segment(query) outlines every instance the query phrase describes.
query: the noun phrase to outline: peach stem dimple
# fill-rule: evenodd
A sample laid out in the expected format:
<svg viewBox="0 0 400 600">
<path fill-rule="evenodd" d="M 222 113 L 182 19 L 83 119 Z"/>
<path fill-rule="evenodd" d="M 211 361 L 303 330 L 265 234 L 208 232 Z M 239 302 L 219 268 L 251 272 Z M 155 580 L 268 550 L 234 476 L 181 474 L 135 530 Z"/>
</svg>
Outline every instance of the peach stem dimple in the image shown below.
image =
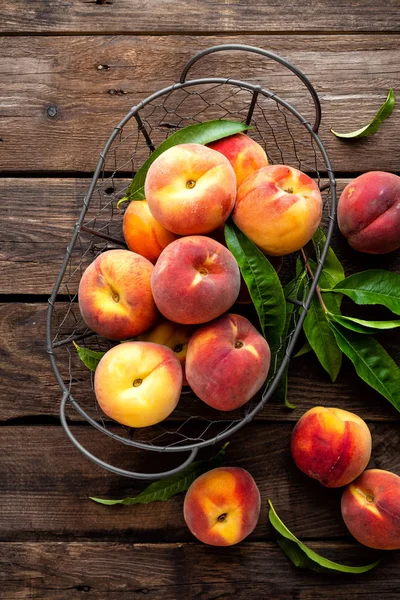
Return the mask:
<svg viewBox="0 0 400 600">
<path fill-rule="evenodd" d="M 173 349 L 174 352 L 176 353 L 180 353 L 182 351 L 183 347 L 183 345 L 181 344 L 177 344 Z"/>
<path fill-rule="evenodd" d="M 186 187 L 187 189 L 191 189 L 195 187 L 196 183 L 194 180 L 188 180 L 186 183 Z"/>
<path fill-rule="evenodd" d="M 141 385 L 143 380 L 139 378 L 135 380 L 134 379 L 133 386 L 136 387 L 137 387 Z"/>
<path fill-rule="evenodd" d="M 200 269 L 199 270 L 200 275 L 204 276 L 203 277 L 208 275 L 208 271 L 204 267 Z"/>
<path fill-rule="evenodd" d="M 293 189 L 294 188 L 290 187 L 284 190 L 284 191 L 289 194 L 293 194 Z"/>
<path fill-rule="evenodd" d="M 242 348 L 244 344 L 242 341 L 238 340 L 235 343 L 234 347 L 237 348 Z"/>
<path fill-rule="evenodd" d="M 220 522 L 225 522 L 227 517 L 227 513 L 224 513 L 222 514 L 217 517 L 217 521 Z"/>
</svg>

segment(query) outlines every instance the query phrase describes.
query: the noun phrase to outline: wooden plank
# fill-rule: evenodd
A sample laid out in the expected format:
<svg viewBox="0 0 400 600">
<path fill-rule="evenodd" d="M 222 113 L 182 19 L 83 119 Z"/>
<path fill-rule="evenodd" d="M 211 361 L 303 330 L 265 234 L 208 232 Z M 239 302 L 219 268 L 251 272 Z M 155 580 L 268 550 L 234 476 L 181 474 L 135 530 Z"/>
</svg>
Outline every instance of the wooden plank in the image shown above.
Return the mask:
<svg viewBox="0 0 400 600">
<path fill-rule="evenodd" d="M 226 42 L 243 42 L 243 36 L 183 36 L 169 37 L 136 36 L 82 36 L 60 37 L 48 36 L 4 37 L 0 39 L 1 63 L 0 115 L 2 122 L 0 161 L 3 172 L 54 171 L 93 172 L 100 152 L 113 129 L 131 107 L 154 92 L 178 80 L 185 62 L 198 51 L 213 45 Z M 266 36 L 253 34 L 246 37 L 248 44 L 267 48 L 289 59 L 311 79 L 321 97 L 323 116 L 321 135 L 336 171 L 351 172 L 378 169 L 398 171 L 399 109 L 374 137 L 349 143 L 336 139 L 329 131 L 329 126 L 346 132 L 368 123 L 386 96 L 389 87 L 398 88 L 400 81 L 398 67 L 400 36 L 371 35 L 309 36 Z M 211 56 L 197 64 L 191 73 L 194 77 L 216 76 L 235 77 L 260 83 L 280 94 L 313 121 L 312 102 L 300 81 L 281 67 L 259 57 L 234 52 Z M 227 101 L 227 86 L 207 92 L 208 105 L 197 96 L 185 96 L 186 101 L 177 108 L 183 94 L 159 101 L 160 106 L 148 108 L 144 115 L 150 124 L 155 143 L 159 143 L 167 133 L 159 122 L 187 123 L 190 115 L 202 120 L 229 115 L 242 119 L 250 100 L 244 91 Z M 268 151 L 279 160 L 280 153 L 271 134 L 271 125 L 288 163 L 295 158 L 292 137 L 288 134 L 282 113 L 278 111 L 274 102 L 260 98 L 261 105 L 255 112 L 256 123 L 268 146 Z M 123 131 L 130 137 L 108 157 L 112 169 L 116 155 L 118 168 L 132 169 L 131 153 L 137 144 L 132 120 Z M 305 163 L 313 164 L 314 157 L 309 138 L 303 139 L 304 127 L 289 119 L 290 128 L 297 141 L 297 152 Z M 144 149 L 143 144 L 135 162 L 142 162 Z M 103 10 L 107 4 L 95 8 Z"/>
<path fill-rule="evenodd" d="M 0 382 L 0 421 L 6 421 L 21 417 L 58 416 L 61 392 L 51 368 L 46 350 L 45 322 L 48 304 L 0 303 L 0 327 L 2 364 Z M 315 405 L 338 406 L 354 412 L 369 420 L 399 420 L 399 414 L 387 401 L 358 379 L 351 364 L 345 361 L 337 381 L 333 385 L 314 356 L 307 355 L 291 360 L 289 374 L 289 398 L 298 408 L 294 411 L 289 411 L 272 398 L 256 419 L 271 421 L 296 421 L 302 413 Z M 90 374 L 77 360 L 74 349 L 69 346 L 73 363 L 73 394 L 97 419 L 94 396 L 92 391 Z M 379 338 L 394 359 L 400 361 L 398 337 L 395 331 Z M 194 415 L 191 399 L 187 398 L 180 402 L 177 420 L 187 419 L 183 415 Z M 60 356 L 57 364 L 68 382 L 69 355 L 66 349 Z M 198 401 L 195 412 L 200 416 L 215 419 L 214 412 Z M 216 413 L 219 419 L 233 419 L 230 413 Z M 71 419 L 79 419 L 78 415 L 72 412 Z"/>
<path fill-rule="evenodd" d="M 145 5 L 137 0 L 121 0 L 117 2 L 102 0 L 66 2 L 62 4 L 56 0 L 15 0 L 11 3 L 4 4 L 0 11 L 1 31 L 5 33 L 68 33 L 72 32 L 87 33 L 165 33 L 184 32 L 195 34 L 221 32 L 254 32 L 267 33 L 271 32 L 322 31 L 332 32 L 355 31 L 399 31 L 400 24 L 396 1 L 388 0 L 384 12 L 371 0 L 363 2 L 337 2 L 333 4 L 326 0 L 320 0 L 311 4 L 304 0 L 298 1 L 290 0 L 285 2 L 277 0 L 271 3 L 259 1 L 250 3 L 212 2 L 204 0 L 195 4 L 188 1 L 169 1 L 167 9 L 163 0 L 149 0 Z"/>
<path fill-rule="evenodd" d="M 39 599 L 44 600 L 81 600 L 83 591 L 94 598 L 118 599 L 125 595 L 144 595 L 165 600 L 174 600 L 178 598 L 208 600 L 222 597 L 249 600 L 256 598 L 277 598 L 281 600 L 327 598 L 334 600 L 346 600 L 350 596 L 356 598 L 378 597 L 387 600 L 397 600 L 400 583 L 399 570 L 399 553 L 392 553 L 374 570 L 360 576 L 339 574 L 323 575 L 295 569 L 275 543 L 245 543 L 228 548 L 209 547 L 198 544 L 144 544 L 95 542 L 9 543 L 0 544 L 2 595 L 3 600 Z M 328 542 L 314 542 L 309 545 L 317 552 L 325 554 L 335 561 L 349 561 L 357 565 L 372 559 L 373 552 L 352 544 Z"/>
<path fill-rule="evenodd" d="M 6 200 L 0 206 L 0 258 L 2 267 L 0 273 L 0 294 L 51 294 L 60 267 L 91 180 L 83 179 L 37 178 L 30 179 L 2 178 L 0 182 L 0 196 Z M 398 252 L 383 256 L 375 256 L 358 253 L 352 250 L 337 230 L 332 243 L 348 274 L 369 268 L 382 268 L 400 272 L 400 256 Z M 100 203 L 103 205 L 111 200 L 115 203 L 122 196 L 129 179 L 117 180 L 100 183 L 91 203 L 94 209 L 89 214 L 94 214 Z M 90 236 L 84 235 L 74 254 L 73 264 L 77 268 L 83 253 L 88 250 L 83 264 L 87 264 L 94 258 L 100 247 L 104 244 L 99 238 L 89 250 Z M 122 239 L 122 213 L 119 218 L 114 211 L 112 232 L 117 239 Z M 76 292 L 79 282 L 80 269 L 78 269 L 69 288 L 70 293 Z M 349 179 L 339 179 L 337 183 L 338 198 Z M 103 220 L 112 218 L 110 208 L 104 214 Z M 289 261 L 285 260 L 283 271 L 288 268 Z M 114 195 L 109 194 L 113 189 L 117 190 Z M 96 229 L 100 228 L 101 224 L 97 222 Z"/>
<path fill-rule="evenodd" d="M 2 499 L 2 519 L 0 523 L 0 539 L 4 541 L 47 540 L 100 539 L 112 541 L 149 542 L 168 542 L 192 541 L 192 537 L 185 525 L 182 510 L 183 495 L 179 495 L 162 504 L 137 505 L 130 507 L 106 507 L 89 501 L 89 496 L 111 498 L 131 496 L 144 488 L 146 483 L 115 476 L 92 464 L 75 449 L 59 426 L 3 427 L 0 439 L 2 461 L 0 467 L 0 491 Z M 279 515 L 289 528 L 302 539 L 350 539 L 340 516 L 340 498 L 342 490 L 325 488 L 299 471 L 290 456 L 290 437 L 293 425 L 289 423 L 251 424 L 233 436 L 226 455 L 226 465 L 243 467 L 253 475 L 261 492 L 262 508 L 259 523 L 249 540 L 264 540 L 273 538 L 273 532 L 268 523 L 268 510 L 267 499 L 271 498 Z M 115 442 L 88 427 L 78 425 L 73 428 L 76 437 L 97 456 L 114 465 L 151 473 L 179 464 L 181 457 L 132 449 Z M 370 466 L 400 473 L 400 457 L 398 452 L 400 433 L 397 425 L 384 423 L 370 425 L 373 439 L 373 450 Z M 216 452 L 214 447 L 200 455 L 204 457 Z"/>
</svg>

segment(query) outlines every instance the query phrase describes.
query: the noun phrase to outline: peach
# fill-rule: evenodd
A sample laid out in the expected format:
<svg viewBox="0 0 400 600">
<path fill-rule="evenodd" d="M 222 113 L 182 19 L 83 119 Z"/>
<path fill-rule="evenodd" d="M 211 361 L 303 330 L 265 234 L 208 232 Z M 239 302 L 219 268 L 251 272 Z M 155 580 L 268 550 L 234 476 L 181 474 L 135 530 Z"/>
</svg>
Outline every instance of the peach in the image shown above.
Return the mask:
<svg viewBox="0 0 400 600">
<path fill-rule="evenodd" d="M 265 253 L 274 256 L 280 256 L 289 254 L 299 249 L 310 240 L 320 223 L 322 212 L 322 200 L 318 186 L 309 176 L 292 167 L 281 165 L 271 165 L 260 169 L 248 177 L 239 188 L 233 215 L 233 219 L 238 227 Z"/>
<path fill-rule="evenodd" d="M 297 467 L 310 477 L 316 479 L 326 487 L 340 487 L 354 480 L 366 467 L 370 459 L 372 442 L 369 428 L 361 418 L 350 412 L 337 408 L 314 407 L 305 413 L 298 421 L 293 431 L 291 441 L 291 452 Z"/>
<path fill-rule="evenodd" d="M 166 246 L 178 237 L 171 232 L 166 230 L 162 225 L 155 220 L 150 211 L 147 201 L 143 200 L 141 201 L 131 201 L 124 215 L 123 224 L 123 234 L 129 249 L 147 258 L 150 262 L 155 263 L 162 251 Z"/>
<path fill-rule="evenodd" d="M 145 194 L 151 212 L 155 219 L 168 230 L 180 235 L 203 234 L 208 233 L 220 226 L 224 223 L 232 211 L 236 195 L 236 178 L 232 167 L 227 158 L 220 153 L 203 145 L 190 143 L 177 145 L 165 151 L 153 162 L 148 171 L 145 182 Z"/>
<path fill-rule="evenodd" d="M 154 327 L 138 337 L 139 341 L 147 341 L 167 346 L 173 351 L 181 363 L 183 376 L 183 385 L 188 385 L 185 375 L 185 365 L 188 343 L 194 330 L 193 326 L 174 323 L 165 319 L 154 326 Z"/>
<path fill-rule="evenodd" d="M 167 418 L 175 408 L 179 400 L 182 386 L 182 369 L 179 361 L 171 349 L 155 343 L 136 341 L 118 345 L 109 350 L 101 359 L 96 369 L 94 383 L 96 398 L 101 408 L 106 415 L 118 422 L 129 427 L 144 427 L 156 424 Z"/>
<path fill-rule="evenodd" d="M 268 158 L 263 148 L 256 142 L 247 135 L 243 133 L 239 133 L 208 144 L 208 147 L 213 149 L 223 154 L 230 162 L 235 172 L 238 188 L 245 179 L 257 170 L 268 165 Z"/>
<path fill-rule="evenodd" d="M 79 300 L 79 306 L 83 319 L 89 328 L 98 334 L 112 340 L 121 340 L 133 337 L 145 331 L 155 323 L 158 313 L 152 296 L 150 279 L 153 269 L 151 262 L 138 254 L 125 250 L 116 249 L 102 253 L 89 265 L 83 274 L 80 282 L 78 294 Z"/>
<path fill-rule="evenodd" d="M 344 490 L 341 503 L 342 516 L 346 525 L 350 532 L 360 543 L 372 548 L 384 550 L 400 549 L 400 477 L 393 473 L 378 469 L 372 469 L 364 472 Z"/>
<path fill-rule="evenodd" d="M 184 502 L 184 518 L 189 529 L 194 536 L 204 543 L 216 546 L 228 546 L 239 543 L 253 531 L 258 521 L 261 503 L 259 490 L 252 476 L 246 470 L 236 467 L 220 467 L 207 472 L 196 479 L 187 491 Z"/>
<path fill-rule="evenodd" d="M 207 404 L 219 410 L 226 411 L 233 410 L 243 405 L 254 396 L 266 380 L 270 364 L 270 350 L 267 342 L 263 337 L 245 317 L 234 314 L 227 314 L 212 322 L 201 327 L 194 333 L 189 342 L 186 363 L 186 376 L 189 384 L 197 396 Z"/>
<path fill-rule="evenodd" d="M 338 205 L 338 224 L 341 232 L 347 239 L 350 245 L 356 250 L 367 253 L 376 254 L 384 254 L 400 248 L 400 177 L 388 172 L 373 171 L 365 173 L 356 178 L 346 186 L 341 195 Z"/>
<path fill-rule="evenodd" d="M 203 236 L 189 236 L 178 239 L 167 246 L 161 254 L 154 268 L 151 279 L 151 285 L 155 302 L 161 313 L 168 319 L 175 322 L 185 324 L 194 324 L 207 322 L 217 317 L 229 309 L 235 301 L 238 295 L 240 286 L 240 273 L 236 260 L 228 249 L 213 239 Z"/>
</svg>

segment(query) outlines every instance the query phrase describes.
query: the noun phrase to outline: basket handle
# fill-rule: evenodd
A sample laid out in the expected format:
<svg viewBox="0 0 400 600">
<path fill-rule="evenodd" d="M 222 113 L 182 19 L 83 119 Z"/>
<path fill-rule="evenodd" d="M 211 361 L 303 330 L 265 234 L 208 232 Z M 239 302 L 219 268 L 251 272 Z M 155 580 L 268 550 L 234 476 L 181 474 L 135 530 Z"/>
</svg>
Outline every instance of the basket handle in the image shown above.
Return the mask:
<svg viewBox="0 0 400 600">
<path fill-rule="evenodd" d="M 309 80 L 298 68 L 294 66 L 285 59 L 269 51 L 253 46 L 238 44 L 224 44 L 207 48 L 193 56 L 186 64 L 181 74 L 180 83 L 185 83 L 188 72 L 197 61 L 210 54 L 223 51 L 237 50 L 259 54 L 260 55 L 271 59 L 281 64 L 294 73 L 304 84 L 307 88 L 313 100 L 315 108 L 315 119 L 313 127 L 313 131 L 317 134 L 321 119 L 321 108 L 318 94 Z"/>
<path fill-rule="evenodd" d="M 68 390 L 63 395 L 60 407 L 60 418 L 62 426 L 68 437 L 74 446 L 87 458 L 97 465 L 115 474 L 135 479 L 147 480 L 160 479 L 168 477 L 176 474 L 192 463 L 197 454 L 198 450 L 196 447 L 191 451 L 189 457 L 180 465 L 170 470 L 157 473 L 143 473 L 125 470 L 114 466 L 98 458 L 85 448 L 76 438 L 72 432 L 67 422 L 65 412 L 66 404 L 70 395 Z"/>
</svg>

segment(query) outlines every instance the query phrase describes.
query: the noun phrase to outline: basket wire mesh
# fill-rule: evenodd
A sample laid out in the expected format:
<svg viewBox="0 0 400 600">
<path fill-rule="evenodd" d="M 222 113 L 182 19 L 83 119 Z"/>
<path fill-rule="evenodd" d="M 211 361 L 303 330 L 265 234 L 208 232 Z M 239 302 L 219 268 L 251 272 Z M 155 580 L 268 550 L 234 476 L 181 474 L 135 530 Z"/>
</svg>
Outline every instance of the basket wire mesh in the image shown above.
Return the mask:
<svg viewBox="0 0 400 600">
<path fill-rule="evenodd" d="M 230 45 L 211 48 L 195 56 L 185 67 L 180 82 L 154 94 L 133 108 L 114 130 L 102 153 L 76 225 L 49 303 L 47 330 L 47 347 L 52 366 L 63 393 L 60 415 L 65 431 L 76 447 L 95 463 L 114 473 L 140 479 L 158 478 L 177 473 L 193 460 L 199 448 L 214 444 L 228 437 L 251 420 L 263 408 L 277 386 L 287 366 L 312 298 L 327 252 L 335 220 L 336 203 L 335 180 L 328 156 L 317 133 L 320 117 L 318 96 L 306 77 L 286 61 L 264 50 L 245 46 Z M 311 278 L 304 264 L 308 249 L 304 249 L 302 270 L 300 274 L 296 254 L 286 257 L 280 275 L 282 283 L 302 281 L 302 298 L 294 300 L 293 327 L 281 341 L 284 357 L 282 364 L 273 356 L 268 378 L 262 390 L 242 408 L 228 413 L 220 412 L 209 407 L 184 388 L 177 407 L 168 420 L 152 427 L 134 429 L 109 423 L 101 412 L 96 401 L 93 386 L 93 375 L 80 361 L 73 343 L 95 350 L 106 351 L 116 343 L 102 338 L 87 328 L 81 317 L 77 300 L 78 285 L 85 268 L 101 253 L 114 248 L 126 248 L 122 233 L 123 210 L 116 208 L 117 203 L 125 194 L 132 177 L 154 149 L 171 134 L 183 127 L 215 119 L 227 119 L 245 122 L 250 126 L 249 135 L 264 148 L 270 164 L 285 164 L 295 167 L 313 177 L 319 186 L 323 197 L 323 225 L 327 240 L 315 248 L 313 258 L 318 266 L 315 277 Z M 279 61 L 301 78 L 311 95 L 317 112 L 313 126 L 287 102 L 272 92 L 257 85 L 228 78 L 216 78 L 185 80 L 192 65 L 207 54 L 222 50 L 248 50 Z M 111 465 L 97 458 L 78 441 L 66 418 L 67 404 L 99 431 L 125 445 L 150 451 L 191 453 L 180 466 L 161 473 L 140 473 Z M 247 315 L 256 325 L 256 314 L 251 307 L 236 304 L 232 311 Z"/>
</svg>

